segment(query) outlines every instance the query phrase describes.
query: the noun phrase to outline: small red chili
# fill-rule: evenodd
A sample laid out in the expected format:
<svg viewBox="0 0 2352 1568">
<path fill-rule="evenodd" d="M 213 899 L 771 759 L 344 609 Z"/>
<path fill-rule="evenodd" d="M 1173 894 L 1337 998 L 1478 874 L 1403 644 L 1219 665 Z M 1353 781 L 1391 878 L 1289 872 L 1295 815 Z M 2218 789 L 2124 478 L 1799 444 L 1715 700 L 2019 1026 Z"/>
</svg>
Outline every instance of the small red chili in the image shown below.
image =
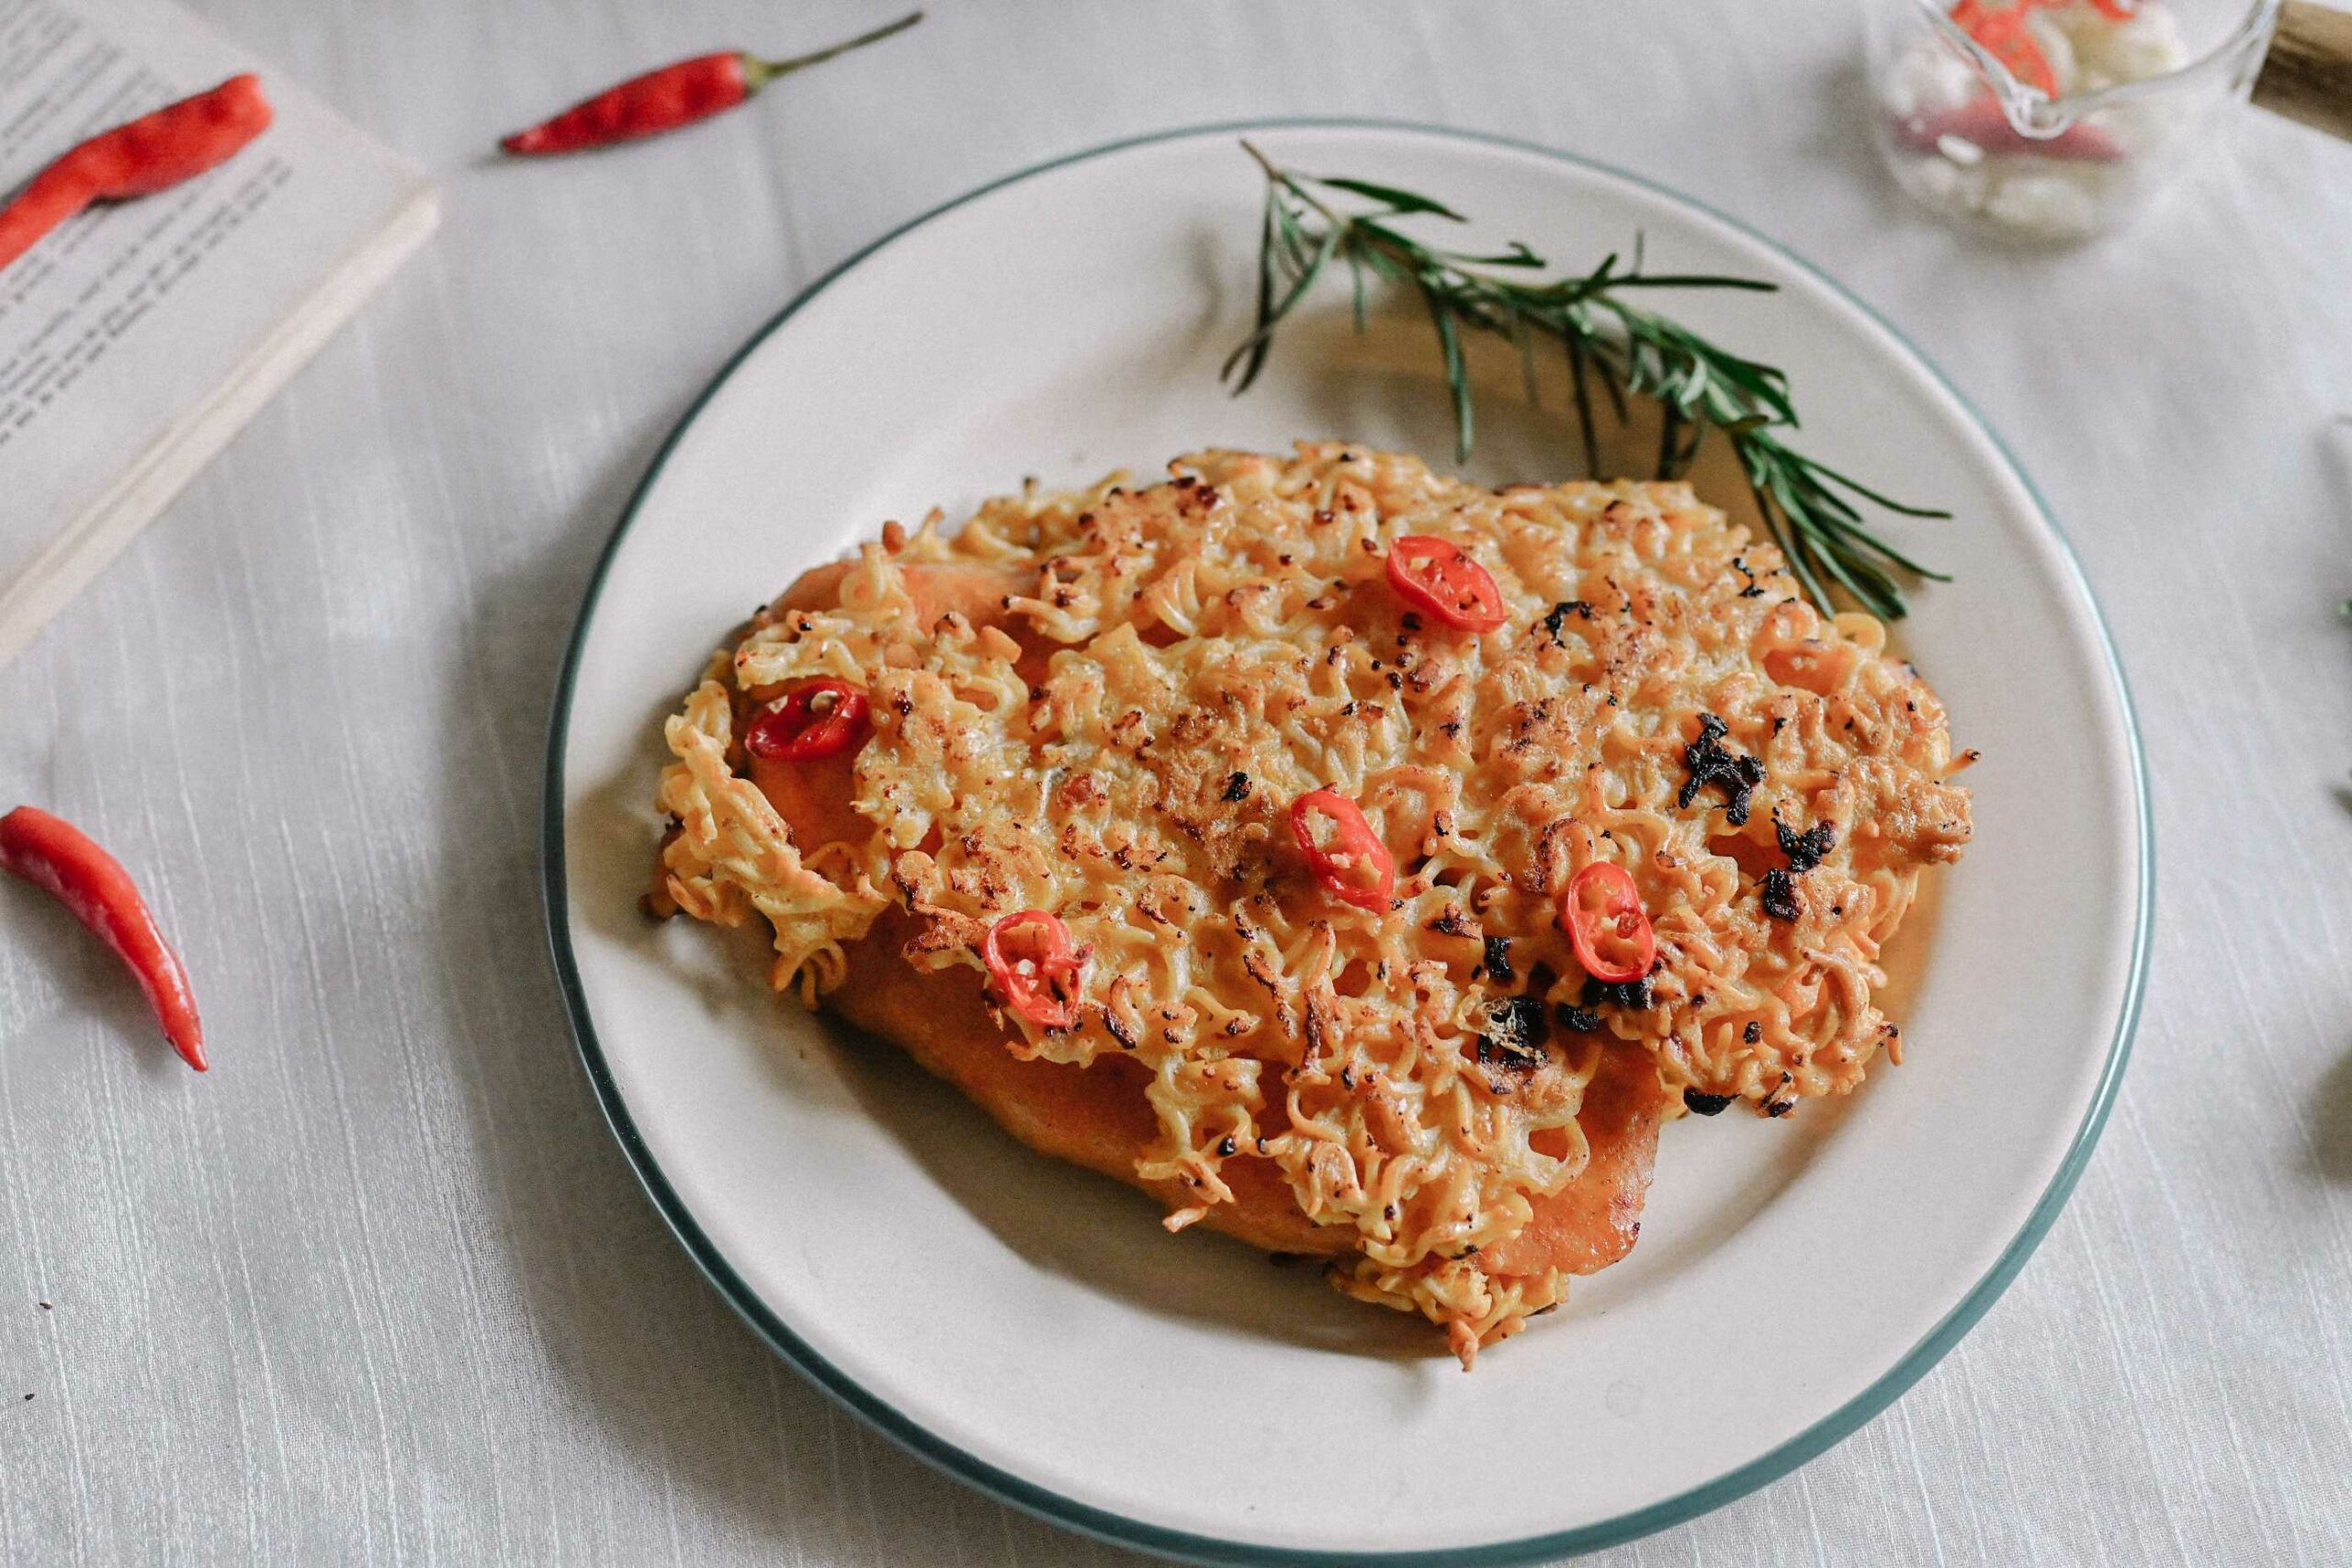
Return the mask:
<svg viewBox="0 0 2352 1568">
<path fill-rule="evenodd" d="M 1077 1021 L 1076 990 L 1088 953 L 1073 949 L 1069 930 L 1059 918 L 1045 910 L 1028 909 L 1002 918 L 991 925 L 983 941 L 982 955 L 989 972 L 1009 1005 L 1020 1016 L 1046 1029 L 1069 1029 Z"/>
<path fill-rule="evenodd" d="M 0 270 L 7 267 L 47 234 L 96 202 L 119 200 L 153 194 L 210 170 L 241 151 L 272 124 L 272 111 L 256 75 L 234 76 L 210 91 L 180 101 L 85 140 L 44 168 L 0 212 Z"/>
<path fill-rule="evenodd" d="M 1479 632 L 1492 631 L 1503 625 L 1509 613 L 1493 575 L 1449 541 L 1433 536 L 1413 536 L 1396 539 L 1386 558 L 1386 575 L 1396 593 L 1408 603 L 1453 627 Z"/>
<path fill-rule="evenodd" d="M 1575 874 L 1563 899 L 1559 919 L 1578 961 L 1593 978 L 1611 984 L 1640 980 L 1650 972 L 1657 956 L 1656 934 L 1643 908 L 1634 880 L 1624 868 L 1611 862 L 1594 861 Z"/>
<path fill-rule="evenodd" d="M 51 893 L 130 966 L 174 1050 L 197 1071 L 206 1071 L 200 1022 L 188 976 L 123 866 L 77 828 L 51 814 L 26 805 L 0 818 L 0 867 Z"/>
<path fill-rule="evenodd" d="M 769 760 L 793 761 L 813 761 L 841 752 L 863 738 L 868 727 L 869 699 L 865 690 L 838 679 L 821 678 L 804 682 L 788 690 L 782 702 L 761 714 L 750 726 L 744 739 L 745 748 L 755 756 Z"/>
<path fill-rule="evenodd" d="M 813 53 L 771 62 L 740 51 L 720 51 L 677 62 L 623 82 L 580 103 L 553 118 L 502 139 L 501 147 L 516 155 L 545 155 L 582 150 L 662 133 L 711 117 L 740 105 L 775 79 L 894 35 L 920 22 L 923 13 L 916 12 L 887 26 Z"/>
<path fill-rule="evenodd" d="M 1291 818 L 1295 837 L 1305 860 L 1328 892 L 1351 905 L 1376 912 L 1388 909 L 1396 876 L 1393 855 L 1371 828 L 1357 803 L 1326 786 L 1301 795 L 1293 805 Z M 1329 848 L 1317 842 L 1313 819 L 1318 814 L 1329 818 L 1334 826 Z"/>
</svg>

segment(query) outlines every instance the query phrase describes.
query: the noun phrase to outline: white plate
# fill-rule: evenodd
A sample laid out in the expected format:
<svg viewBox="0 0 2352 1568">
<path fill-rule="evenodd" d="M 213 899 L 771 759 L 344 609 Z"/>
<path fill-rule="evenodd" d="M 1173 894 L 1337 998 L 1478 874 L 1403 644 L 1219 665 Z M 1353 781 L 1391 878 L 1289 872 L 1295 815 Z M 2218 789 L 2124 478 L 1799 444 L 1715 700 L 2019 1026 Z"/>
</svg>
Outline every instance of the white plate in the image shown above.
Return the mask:
<svg viewBox="0 0 2352 1568">
<path fill-rule="evenodd" d="M 1949 702 L 1959 743 L 1976 746 L 1976 840 L 1949 883 L 1926 976 L 1904 1019 L 1908 1053 L 1850 1102 L 1775 1123 L 1736 1116 L 1667 1128 L 1641 1247 L 1465 1377 L 1428 1331 L 1204 1232 L 1165 1235 L 1151 1204 L 1108 1181 L 1032 1156 L 892 1051 L 819 1024 L 763 988 L 757 937 L 641 920 L 661 722 L 727 629 L 804 568 L 897 518 L 962 509 L 1031 475 L 1070 483 L 1209 444 L 1274 448 L 1310 434 L 1450 457 L 1450 434 L 1426 327 L 1389 315 L 1366 340 L 1347 332 L 1343 286 L 1278 347 L 1261 387 L 1238 400 L 1220 390 L 1216 364 L 1249 323 L 1261 185 L 1231 127 L 1154 138 L 1062 162 L 985 189 L 898 232 L 803 294 L 723 374 L 667 446 L 609 546 L 582 614 L 558 705 L 549 755 L 546 886 L 553 945 L 582 1051 L 612 1123 L 665 1217 L 729 1300 L 781 1353 L 891 1436 L 989 1492 L 1126 1543 L 1216 1561 L 1522 1561 L 1592 1547 L 1684 1519 L 1792 1468 L 1880 1410 L 1951 1346 L 2004 1287 L 2064 1202 L 2114 1092 L 2137 1004 L 2148 923 L 2150 838 L 2137 745 L 2118 669 L 2080 573 L 2027 481 L 1952 389 L 1883 322 L 1803 262 L 1679 197 L 1545 150 L 1398 126 L 1283 124 L 1251 132 L 1285 163 L 1430 191 L 1482 220 L 1469 240 L 1519 238 L 1579 268 L 1644 231 L 1653 269 L 1731 271 L 1778 281 L 1780 294 L 1679 296 L 1669 308 L 1792 372 L 1811 454 L 1958 514 L 1893 530 L 1956 579 L 1917 594 L 1905 645 Z M 1577 468 L 1562 423 L 1517 405 L 1509 366 L 1494 366 L 1473 478 L 1563 477 Z"/>
</svg>

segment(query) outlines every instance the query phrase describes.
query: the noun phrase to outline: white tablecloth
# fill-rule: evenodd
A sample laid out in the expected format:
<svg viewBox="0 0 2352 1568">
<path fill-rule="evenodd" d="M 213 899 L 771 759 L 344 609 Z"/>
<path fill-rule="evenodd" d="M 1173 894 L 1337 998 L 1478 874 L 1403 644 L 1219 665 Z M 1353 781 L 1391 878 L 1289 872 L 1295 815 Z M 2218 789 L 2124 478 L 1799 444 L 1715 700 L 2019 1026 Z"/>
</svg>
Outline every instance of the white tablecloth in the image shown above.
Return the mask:
<svg viewBox="0 0 2352 1568">
<path fill-rule="evenodd" d="M 1698 1522 L 1616 1550 L 1621 1563 L 2340 1563 L 2352 1561 L 2352 637 L 2334 605 L 2351 588 L 2352 345 L 2352 149 L 2250 114 L 2174 201 L 2122 241 L 2058 257 L 1984 251 L 1899 207 L 1863 147 L 1850 6 L 1615 0 L 1532 6 L 943 2 L 918 31 L 696 132 L 607 157 L 519 167 L 484 157 L 496 132 L 646 62 L 728 43 L 797 49 L 883 19 L 888 3 L 203 0 L 199 9 L 446 181 L 445 231 L 40 642 L 0 676 L 0 804 L 32 798 L 83 821 L 141 871 L 201 982 L 218 1068 L 199 1080 L 163 1053 L 109 959 L 28 890 L 0 891 L 0 1562 L 1061 1564 L 1125 1559 L 991 1504 L 899 1453 L 805 1385 L 731 1316 L 662 1228 L 599 1120 L 567 1036 L 540 931 L 535 835 L 545 720 L 560 650 L 593 558 L 658 441 L 729 352 L 799 287 L 885 230 L 983 180 L 1085 146 L 1178 123 L 1330 111 L 1461 124 L 1574 149 L 1683 189 L 1750 222 L 1840 276 L 1938 359 L 2020 455 L 2081 547 L 2136 688 L 2156 784 L 2162 917 L 2146 1017 L 2119 1106 L 2073 1204 L 2006 1298 L 1945 1362 L 1867 1428 L 1792 1476 Z"/>
</svg>

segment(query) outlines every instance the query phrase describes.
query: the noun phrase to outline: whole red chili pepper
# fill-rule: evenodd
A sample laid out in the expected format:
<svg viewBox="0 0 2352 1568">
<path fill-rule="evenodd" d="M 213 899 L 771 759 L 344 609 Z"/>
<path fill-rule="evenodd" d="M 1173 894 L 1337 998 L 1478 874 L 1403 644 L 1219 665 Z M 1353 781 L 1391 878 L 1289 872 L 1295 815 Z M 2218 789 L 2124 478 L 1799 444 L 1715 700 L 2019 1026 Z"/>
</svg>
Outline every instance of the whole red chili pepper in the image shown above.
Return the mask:
<svg viewBox="0 0 2352 1568">
<path fill-rule="evenodd" d="M 96 135 L 74 147 L 39 173 L 0 213 L 0 269 L 5 269 L 55 228 L 97 201 L 119 200 L 153 194 L 207 172 L 234 155 L 268 128 L 274 116 L 256 75 L 234 76 L 211 91 L 180 101 Z"/>
<path fill-rule="evenodd" d="M 681 61 L 626 81 L 582 102 L 551 119 L 503 138 L 500 144 L 508 152 L 526 156 L 561 153 L 658 134 L 714 116 L 741 104 L 775 79 L 896 34 L 923 18 L 920 10 L 882 28 L 810 54 L 770 62 L 741 51 L 721 51 Z"/>
<path fill-rule="evenodd" d="M 127 872 L 112 856 L 69 822 L 28 805 L 0 817 L 0 867 L 55 895 L 130 967 L 174 1049 L 197 1071 L 206 1071 L 201 1026 L 187 975 Z"/>
</svg>

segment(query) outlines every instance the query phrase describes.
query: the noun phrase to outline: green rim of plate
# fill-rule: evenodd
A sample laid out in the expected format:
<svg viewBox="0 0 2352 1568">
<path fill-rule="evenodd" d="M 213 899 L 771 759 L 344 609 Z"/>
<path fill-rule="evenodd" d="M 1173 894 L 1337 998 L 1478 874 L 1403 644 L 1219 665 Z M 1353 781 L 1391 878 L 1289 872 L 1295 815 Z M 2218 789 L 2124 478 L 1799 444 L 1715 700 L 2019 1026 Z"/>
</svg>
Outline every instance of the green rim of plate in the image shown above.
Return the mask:
<svg viewBox="0 0 2352 1568">
<path fill-rule="evenodd" d="M 1748 225 L 1655 182 L 1600 163 L 1514 138 L 1381 118 L 1306 117 L 1190 126 L 1125 139 L 1047 161 L 980 186 L 900 225 L 854 253 L 802 291 L 744 344 L 695 399 L 657 452 L 597 560 L 566 651 L 551 714 L 541 827 L 543 897 L 550 950 L 577 1047 L 605 1117 L 660 1213 L 703 1272 L 767 1345 L 838 1402 L 906 1450 L 1001 1501 L 1057 1524 L 1115 1544 L 1204 1563 L 1316 1568 L 1502 1568 L 1591 1551 L 1693 1519 L 1792 1472 L 1854 1432 L 1915 1383 L 1972 1328 L 2005 1290 L 2052 1226 L 2094 1150 L 2120 1086 L 2142 1009 L 2154 926 L 2154 833 L 2143 746 L 2125 676 L 2109 631 L 2074 549 L 2021 465 L 1973 406 L 1901 331 L 1819 268 Z M 581 984 L 568 926 L 563 764 L 575 679 L 607 573 L 643 502 L 686 431 L 741 364 L 808 303 L 877 251 L 933 220 L 1008 186 L 1075 164 L 1162 141 L 1291 129 L 1378 130 L 1426 135 L 1534 153 L 1613 178 L 1698 211 L 1769 248 L 1876 323 L 1907 352 L 1991 442 L 2058 543 L 2069 575 L 2090 612 L 2128 739 L 2139 836 L 2135 924 L 2126 996 L 2091 1103 L 2055 1175 L 2018 1235 L 1952 1311 L 1888 1371 L 1837 1411 L 1766 1453 L 1689 1491 L 1619 1516 L 1559 1532 L 1464 1549 L 1365 1554 L 1272 1547 L 1168 1529 L 1088 1506 L 1038 1486 L 947 1443 L 832 1366 L 770 1311 L 703 1233 L 643 1142 L 606 1065 Z"/>
</svg>

